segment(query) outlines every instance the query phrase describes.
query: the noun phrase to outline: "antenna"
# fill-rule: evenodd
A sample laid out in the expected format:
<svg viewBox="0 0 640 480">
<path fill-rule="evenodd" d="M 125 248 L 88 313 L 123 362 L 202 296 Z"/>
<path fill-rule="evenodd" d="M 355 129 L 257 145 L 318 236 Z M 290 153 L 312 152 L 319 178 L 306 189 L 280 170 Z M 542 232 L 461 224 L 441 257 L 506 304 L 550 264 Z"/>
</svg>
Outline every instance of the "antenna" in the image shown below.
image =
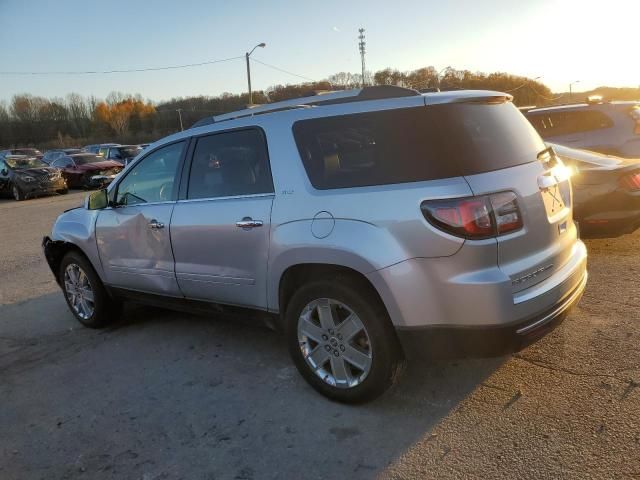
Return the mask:
<svg viewBox="0 0 640 480">
<path fill-rule="evenodd" d="M 359 28 L 359 34 L 358 39 L 360 40 L 359 45 L 359 49 L 361 57 L 362 81 L 362 88 L 366 87 L 365 76 L 365 54 L 366 52 L 365 47 L 366 45 L 364 31 L 365 33 L 365 28 Z"/>
</svg>

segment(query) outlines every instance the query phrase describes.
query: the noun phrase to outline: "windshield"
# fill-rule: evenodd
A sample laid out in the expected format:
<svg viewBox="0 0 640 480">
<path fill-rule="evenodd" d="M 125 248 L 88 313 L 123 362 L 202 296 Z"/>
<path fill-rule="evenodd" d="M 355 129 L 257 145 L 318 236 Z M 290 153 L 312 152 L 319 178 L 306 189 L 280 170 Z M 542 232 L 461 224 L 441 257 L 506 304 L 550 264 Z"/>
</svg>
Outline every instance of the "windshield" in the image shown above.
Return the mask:
<svg viewBox="0 0 640 480">
<path fill-rule="evenodd" d="M 98 157 L 95 155 L 83 155 L 79 156 L 76 156 L 72 157 L 76 165 L 81 165 L 99 162 L 100 161 L 104 161 L 104 158 L 100 157 Z"/>
<path fill-rule="evenodd" d="M 11 168 L 17 170 L 32 168 L 42 167 L 46 167 L 49 165 L 38 159 L 34 158 L 14 159 L 9 158 L 5 160 L 6 164 Z"/>
<path fill-rule="evenodd" d="M 142 150 L 142 148 L 135 146 L 137 147 L 127 147 L 119 148 L 118 150 L 122 158 L 132 158 L 139 154 Z"/>
<path fill-rule="evenodd" d="M 12 150 L 12 153 L 18 155 L 40 155 L 41 153 L 39 150 L 30 148 L 26 148 L 28 149 L 16 149 Z"/>
</svg>

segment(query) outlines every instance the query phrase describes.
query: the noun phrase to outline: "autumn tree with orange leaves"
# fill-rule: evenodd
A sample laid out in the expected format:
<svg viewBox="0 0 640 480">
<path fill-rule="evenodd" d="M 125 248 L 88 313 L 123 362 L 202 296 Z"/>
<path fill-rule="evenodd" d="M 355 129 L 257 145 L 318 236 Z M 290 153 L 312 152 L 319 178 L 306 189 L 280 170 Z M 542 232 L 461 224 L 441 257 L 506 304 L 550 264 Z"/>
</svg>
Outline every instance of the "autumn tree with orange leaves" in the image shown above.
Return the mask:
<svg viewBox="0 0 640 480">
<path fill-rule="evenodd" d="M 107 124 L 120 136 L 127 133 L 131 118 L 136 116 L 142 118 L 151 115 L 155 113 L 155 108 L 150 102 L 144 103 L 141 98 L 128 97 L 118 94 L 111 94 L 106 102 L 101 102 L 96 106 L 95 113 L 97 119 Z"/>
</svg>

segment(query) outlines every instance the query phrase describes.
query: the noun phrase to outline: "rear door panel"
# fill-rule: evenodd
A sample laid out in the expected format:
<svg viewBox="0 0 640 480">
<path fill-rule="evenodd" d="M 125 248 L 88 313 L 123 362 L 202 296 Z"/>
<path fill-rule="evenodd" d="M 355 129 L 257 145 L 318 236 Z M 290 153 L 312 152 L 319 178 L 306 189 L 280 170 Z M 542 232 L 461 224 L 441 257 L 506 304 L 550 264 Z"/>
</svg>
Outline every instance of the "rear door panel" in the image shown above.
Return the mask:
<svg viewBox="0 0 640 480">
<path fill-rule="evenodd" d="M 211 199 L 177 202 L 171 225 L 171 235 L 176 264 L 176 277 L 182 292 L 188 298 L 227 304 L 256 307 L 266 307 L 266 276 L 270 229 L 271 210 L 274 194 L 241 198 Z M 248 218 L 262 222 L 262 226 L 251 228 L 240 228 L 236 223 Z"/>
</svg>

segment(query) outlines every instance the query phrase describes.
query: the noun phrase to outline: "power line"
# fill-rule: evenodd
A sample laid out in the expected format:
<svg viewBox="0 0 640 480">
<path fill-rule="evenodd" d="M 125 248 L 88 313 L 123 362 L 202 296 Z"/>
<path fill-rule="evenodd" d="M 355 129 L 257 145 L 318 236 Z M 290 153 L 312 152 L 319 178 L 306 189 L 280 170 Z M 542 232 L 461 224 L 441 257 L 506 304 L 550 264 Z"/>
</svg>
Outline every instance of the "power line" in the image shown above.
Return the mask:
<svg viewBox="0 0 640 480">
<path fill-rule="evenodd" d="M 237 56 L 228 58 L 189 64 L 154 67 L 129 69 L 120 69 L 97 71 L 43 71 L 39 72 L 21 71 L 0 71 L 0 75 L 79 75 L 102 74 L 124 73 L 141 72 L 187 68 L 197 67 L 207 65 L 226 62 L 244 58 L 244 56 Z"/>
<path fill-rule="evenodd" d="M 256 59 L 252 57 L 251 56 L 250 60 L 278 71 L 297 77 L 307 80 L 311 82 L 315 82 L 315 80 L 308 77 L 291 72 L 278 67 L 267 63 Z"/>
</svg>

